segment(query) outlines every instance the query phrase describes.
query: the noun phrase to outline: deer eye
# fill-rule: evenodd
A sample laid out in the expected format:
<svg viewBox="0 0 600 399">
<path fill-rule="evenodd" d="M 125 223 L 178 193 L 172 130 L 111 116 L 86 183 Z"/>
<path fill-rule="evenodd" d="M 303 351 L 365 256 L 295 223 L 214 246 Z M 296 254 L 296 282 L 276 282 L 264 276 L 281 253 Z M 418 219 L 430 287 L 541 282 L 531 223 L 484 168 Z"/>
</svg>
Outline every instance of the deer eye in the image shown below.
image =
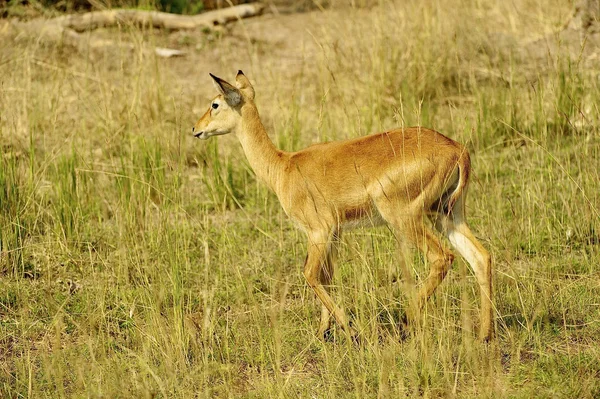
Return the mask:
<svg viewBox="0 0 600 399">
<path fill-rule="evenodd" d="M 220 106 L 219 105 L 218 103 L 212 103 L 211 107 L 213 108 L 211 109 L 216 109 Z"/>
</svg>

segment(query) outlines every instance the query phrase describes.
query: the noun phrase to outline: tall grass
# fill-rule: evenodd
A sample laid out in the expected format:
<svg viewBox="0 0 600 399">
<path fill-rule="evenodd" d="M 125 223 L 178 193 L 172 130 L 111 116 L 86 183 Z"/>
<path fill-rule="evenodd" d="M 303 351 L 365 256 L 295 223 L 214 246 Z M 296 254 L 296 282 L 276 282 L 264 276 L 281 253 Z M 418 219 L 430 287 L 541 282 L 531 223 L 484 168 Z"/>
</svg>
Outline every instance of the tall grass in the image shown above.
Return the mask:
<svg viewBox="0 0 600 399">
<path fill-rule="evenodd" d="M 0 43 L 0 129 L 2 141 L 0 168 L 0 397 L 23 397 L 597 397 L 600 393 L 599 306 L 599 207 L 598 83 L 594 71 L 566 53 L 544 62 L 500 51 L 497 33 L 530 40 L 558 28 L 571 7 L 567 4 L 527 1 L 512 3 L 457 0 L 449 4 L 435 1 L 383 2 L 368 9 L 337 4 L 330 12 L 276 18 L 302 25 L 292 32 L 307 38 L 303 48 L 261 41 L 258 25 L 235 26 L 233 34 L 194 39 L 188 58 L 161 61 L 145 49 L 146 44 L 172 40 L 158 33 L 124 28 L 109 34 L 137 45 L 134 51 L 114 49 L 89 54 L 22 36 Z M 306 240 L 289 222 L 272 194 L 256 181 L 234 136 L 194 142 L 189 135 L 196 107 L 203 110 L 214 93 L 206 71 L 228 78 L 241 66 L 255 84 L 260 112 L 278 146 L 292 151 L 318 141 L 348 138 L 401 125 L 431 126 L 466 144 L 472 153 L 474 172 L 467 208 L 473 229 L 493 255 L 497 337 L 489 346 L 477 341 L 479 296 L 475 279 L 464 260 L 456 260 L 453 270 L 428 304 L 420 327 L 408 335 L 399 323 L 408 305 L 405 269 L 419 282 L 428 267 L 417 255 L 399 249 L 393 235 L 385 228 L 348 232 L 342 239 L 333 290 L 335 300 L 347 309 L 364 340 L 356 346 L 336 332 L 334 342 L 322 342 L 316 335 L 320 306 L 301 276 Z"/>
</svg>

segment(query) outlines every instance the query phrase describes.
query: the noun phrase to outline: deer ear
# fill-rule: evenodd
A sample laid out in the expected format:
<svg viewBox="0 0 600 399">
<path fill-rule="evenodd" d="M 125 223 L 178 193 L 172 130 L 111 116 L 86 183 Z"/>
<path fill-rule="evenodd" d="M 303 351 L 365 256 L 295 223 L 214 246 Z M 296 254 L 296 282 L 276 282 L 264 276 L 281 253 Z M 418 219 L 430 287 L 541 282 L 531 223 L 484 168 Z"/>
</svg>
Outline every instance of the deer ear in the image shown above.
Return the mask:
<svg viewBox="0 0 600 399">
<path fill-rule="evenodd" d="M 242 97 L 240 90 L 218 77 L 210 73 L 209 74 L 213 79 L 216 88 L 224 97 L 226 102 L 231 106 L 236 106 L 241 103 Z"/>
<path fill-rule="evenodd" d="M 249 100 L 254 100 L 255 95 L 255 91 L 252 85 L 249 80 L 244 74 L 241 70 L 239 70 L 236 77 L 236 86 Z"/>
</svg>

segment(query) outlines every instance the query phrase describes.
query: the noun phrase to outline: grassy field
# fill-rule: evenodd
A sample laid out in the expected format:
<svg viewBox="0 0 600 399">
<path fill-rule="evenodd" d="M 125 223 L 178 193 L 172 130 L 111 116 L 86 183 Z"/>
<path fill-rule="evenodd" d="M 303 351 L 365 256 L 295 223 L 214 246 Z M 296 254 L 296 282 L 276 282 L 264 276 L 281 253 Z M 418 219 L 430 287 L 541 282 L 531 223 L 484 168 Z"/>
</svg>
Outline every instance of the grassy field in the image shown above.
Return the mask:
<svg viewBox="0 0 600 399">
<path fill-rule="evenodd" d="M 236 26 L 220 34 L 171 34 L 128 27 L 102 33 L 115 40 L 134 43 L 134 50 L 116 48 L 87 52 L 21 35 L 0 42 L 0 398 L 227 398 L 351 398 L 441 397 L 600 398 L 600 152 L 599 117 L 600 83 L 591 58 L 561 50 L 534 56 L 521 51 L 533 40 L 553 35 L 568 18 L 574 4 L 560 1 L 415 1 L 336 5 L 331 10 L 291 16 L 268 15 Z M 420 329 L 407 338 L 398 326 L 408 301 L 402 280 L 402 258 L 418 282 L 429 269 L 417 254 L 404 256 L 388 228 L 357 230 L 343 236 L 333 296 L 352 317 L 364 340 L 357 346 L 337 332 L 334 342 L 322 342 L 316 335 L 320 306 L 301 274 L 306 248 L 305 238 L 287 219 L 273 194 L 254 177 L 234 136 L 202 141 L 191 139 L 191 127 L 215 94 L 208 71 L 230 80 L 242 68 L 256 86 L 258 107 L 274 142 L 289 151 L 320 141 L 354 137 L 397 126 L 421 125 L 434 128 L 470 147 L 474 169 L 467 209 L 472 229 L 493 255 L 497 338 L 490 345 L 477 342 L 479 294 L 474 276 L 461 257 L 427 306 Z M 149 45 L 176 45 L 189 51 L 187 57 L 164 60 L 147 51 Z"/>
</svg>

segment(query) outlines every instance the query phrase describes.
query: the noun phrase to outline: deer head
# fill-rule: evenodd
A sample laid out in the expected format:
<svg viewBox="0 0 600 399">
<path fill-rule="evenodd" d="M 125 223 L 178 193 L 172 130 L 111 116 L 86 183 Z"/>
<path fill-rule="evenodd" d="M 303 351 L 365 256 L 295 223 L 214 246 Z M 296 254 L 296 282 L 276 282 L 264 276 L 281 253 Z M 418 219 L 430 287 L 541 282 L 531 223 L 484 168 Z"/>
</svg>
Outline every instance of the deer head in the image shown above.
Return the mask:
<svg viewBox="0 0 600 399">
<path fill-rule="evenodd" d="M 254 104 L 255 91 L 249 80 L 240 69 L 237 74 L 235 86 L 220 78 L 212 74 L 210 74 L 219 93 L 211 102 L 209 107 L 205 113 L 192 128 L 192 132 L 195 137 L 205 140 L 212 136 L 234 133 L 239 127 L 241 119 L 241 108 L 246 104 Z"/>
</svg>

